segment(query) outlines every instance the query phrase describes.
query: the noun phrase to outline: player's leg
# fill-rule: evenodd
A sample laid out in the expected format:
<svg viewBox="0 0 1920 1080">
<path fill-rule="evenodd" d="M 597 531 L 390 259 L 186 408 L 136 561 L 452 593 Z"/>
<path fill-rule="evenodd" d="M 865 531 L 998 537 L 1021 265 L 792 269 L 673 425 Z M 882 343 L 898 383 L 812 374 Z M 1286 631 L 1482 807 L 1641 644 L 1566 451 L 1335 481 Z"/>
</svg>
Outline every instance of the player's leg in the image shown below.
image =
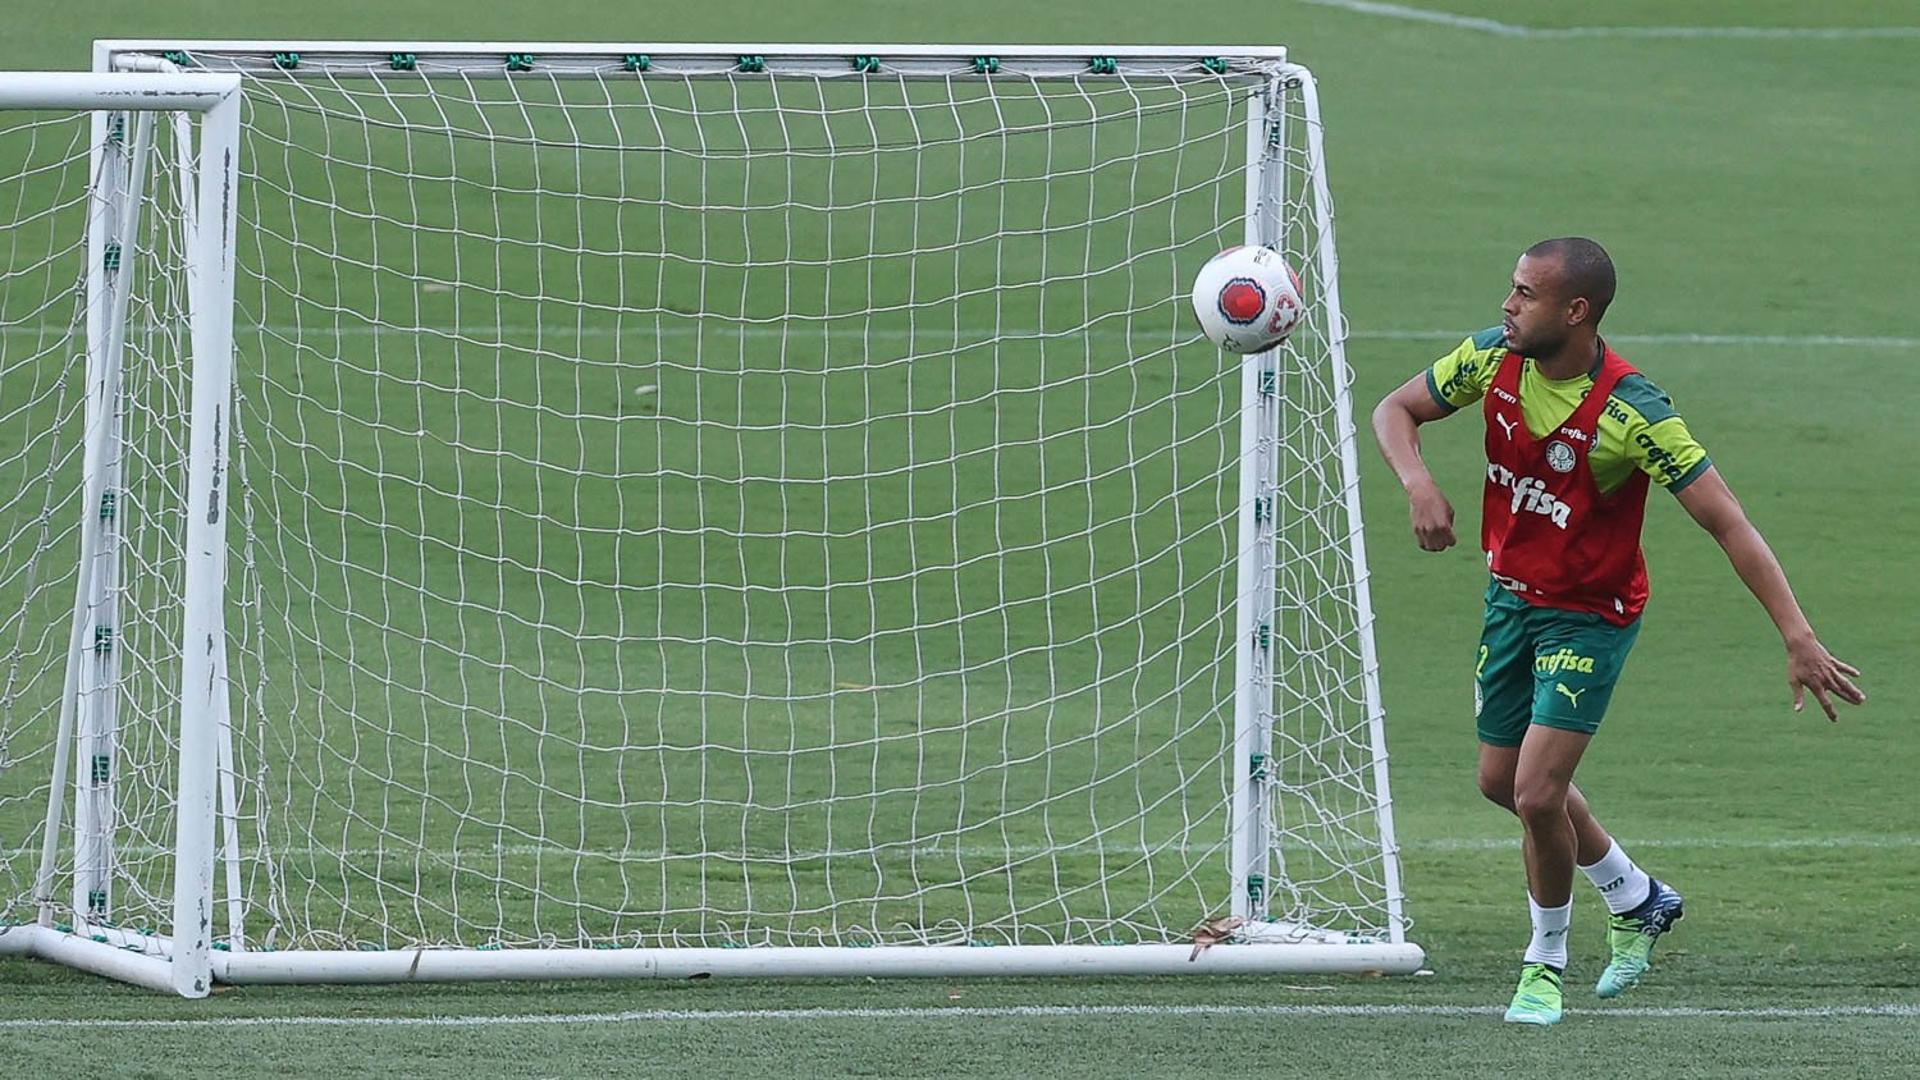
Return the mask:
<svg viewBox="0 0 1920 1080">
<path fill-rule="evenodd" d="M 1591 877 L 1604 865 L 1610 851 L 1619 851 L 1617 843 L 1598 822 L 1576 784 L 1568 789 L 1568 814 L 1575 829 L 1578 866 Z M 1494 746 L 1482 743 L 1480 747 L 1479 770 L 1479 789 L 1486 798 L 1510 812 L 1514 812 L 1514 776 L 1519 756 L 1519 746 Z M 1642 892 L 1637 895 L 1644 895 L 1644 874 L 1642 874 Z M 1615 885 L 1615 890 L 1626 891 L 1619 885 Z"/>
<path fill-rule="evenodd" d="M 1658 938 L 1672 929 L 1684 914 L 1683 898 L 1678 891 L 1657 879 L 1649 877 L 1646 899 L 1628 911 L 1610 915 L 1608 927 L 1609 962 L 1596 983 L 1596 995 L 1605 998 L 1615 997 L 1635 985 L 1651 966 L 1651 955 Z"/>
<path fill-rule="evenodd" d="M 1567 810 L 1575 831 L 1577 866 L 1599 892 L 1611 915 L 1621 915 L 1633 910 L 1654 895 L 1652 881 L 1596 818 L 1577 783 L 1568 789 Z M 1513 786 L 1519 752 L 1518 747 L 1498 747 L 1481 744 L 1479 783 L 1482 795 L 1510 812 L 1514 811 Z"/>
<path fill-rule="evenodd" d="M 1576 613 L 1541 611 L 1537 618 L 1533 725 L 1589 736 L 1597 730 L 1637 636 L 1638 622 L 1621 628 L 1595 616 Z M 1577 861 L 1585 876 L 1600 890 L 1609 911 L 1610 963 L 1595 986 L 1599 996 L 1612 997 L 1634 984 L 1649 967 L 1653 944 L 1683 913 L 1681 895 L 1643 872 L 1624 851 L 1594 823 L 1580 830 Z M 1583 797 L 1569 783 L 1566 809 L 1571 822 L 1594 822 Z"/>
<path fill-rule="evenodd" d="M 1537 725 L 1530 730 L 1519 752 L 1514 779 L 1514 810 L 1523 827 L 1523 849 L 1530 891 L 1538 904 L 1555 908 L 1569 904 L 1577 850 L 1577 834 L 1567 808 L 1573 773 L 1591 738 L 1588 734 Z"/>
<path fill-rule="evenodd" d="M 1576 834 L 1576 860 L 1578 867 L 1599 892 L 1611 915 L 1625 915 L 1655 896 L 1653 881 L 1597 820 L 1577 784 L 1568 789 L 1567 809 Z M 1480 748 L 1479 787 L 1484 797 L 1513 813 L 1514 776 L 1520 748 L 1482 744 Z"/>
<path fill-rule="evenodd" d="M 1578 840 L 1567 806 L 1573 775 L 1591 735 L 1536 725 L 1529 730 L 1520 749 L 1514 772 L 1514 810 L 1523 826 L 1523 857 L 1526 863 L 1532 936 L 1524 957 L 1520 982 L 1505 1017 L 1507 1021 L 1549 1025 L 1558 1021 L 1562 1013 L 1561 975 L 1567 963 L 1567 938 L 1571 916 L 1571 892 Z"/>
<path fill-rule="evenodd" d="M 1569 813 L 1580 831 L 1583 818 L 1592 831 L 1581 833 L 1578 855 L 1579 869 L 1598 891 L 1610 914 L 1617 915 L 1633 910 L 1653 894 L 1652 878 L 1637 865 L 1620 844 L 1599 827 L 1577 787 L 1569 795 Z"/>
<path fill-rule="evenodd" d="M 1516 805 L 1516 778 L 1524 743 L 1529 736 L 1536 688 L 1534 615 L 1531 606 L 1490 584 L 1475 674 L 1476 731 L 1480 742 L 1479 785 L 1484 796 L 1512 811 Z M 1509 1021 L 1551 1025 L 1561 1014 L 1561 974 L 1565 959 L 1554 965 L 1535 961 L 1523 964 L 1519 986 L 1505 1017 Z M 1563 939 L 1566 928 L 1563 920 L 1556 932 Z M 1540 937 L 1540 925 L 1536 918 L 1536 942 Z"/>
</svg>

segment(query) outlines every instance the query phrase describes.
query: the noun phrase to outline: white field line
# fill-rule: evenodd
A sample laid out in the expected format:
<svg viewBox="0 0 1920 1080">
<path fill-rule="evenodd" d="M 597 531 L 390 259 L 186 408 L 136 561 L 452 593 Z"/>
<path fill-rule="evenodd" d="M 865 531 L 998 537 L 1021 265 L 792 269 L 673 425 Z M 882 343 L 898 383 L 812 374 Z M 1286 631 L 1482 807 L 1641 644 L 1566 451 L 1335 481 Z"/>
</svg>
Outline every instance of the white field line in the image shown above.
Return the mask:
<svg viewBox="0 0 1920 1080">
<path fill-rule="evenodd" d="M 344 326 L 318 327 L 239 325 L 236 334 L 265 333 L 294 343 L 381 337 L 425 338 L 482 345 L 500 343 L 519 351 L 537 347 L 552 351 L 569 339 L 692 339 L 704 334 L 717 345 L 731 338 L 784 338 L 808 344 L 824 337 L 844 341 L 922 342 L 927 349 L 974 347 L 1001 340 L 1069 340 L 1088 336 L 1109 337 L 1128 336 L 1125 328 L 1043 332 L 1030 328 L 963 327 L 957 333 L 948 325 L 917 330 L 894 327 L 868 328 L 824 325 L 817 320 L 719 325 L 703 329 L 681 323 L 652 327 L 638 316 L 630 327 L 621 329 L 599 325 L 571 328 L 544 328 L 528 325 L 472 325 L 461 327 Z M 1613 343 L 1659 346 L 1908 349 L 1920 348 L 1920 336 L 1827 334 L 1628 333 L 1606 336 Z M 1459 341 L 1469 333 L 1457 328 L 1352 330 L 1343 341 Z M 0 336 L 64 336 L 68 327 L 17 324 L 0 326 Z"/>
<path fill-rule="evenodd" d="M 604 1025 L 648 1022 L 809 1021 L 835 1020 L 902 1021 L 1004 1019 L 1130 1019 L 1155 1017 L 1262 1018 L 1414 1017 L 1479 1018 L 1500 1015 L 1498 1006 L 1442 1005 L 1323 1005 L 1301 1004 L 1235 1005 L 1142 1005 L 1068 1005 L 670 1010 L 656 1009 L 590 1013 L 398 1017 L 311 1016 L 125 1019 L 0 1019 L 0 1029 L 183 1030 L 278 1027 L 373 1028 L 467 1028 L 509 1026 Z M 1920 1018 L 1920 1004 L 1877 1004 L 1842 1006 L 1726 1008 L 1686 1007 L 1600 1007 L 1581 1010 L 1580 1018 L 1651 1019 L 1763 1019 Z"/>
<path fill-rule="evenodd" d="M 1670 38 L 1693 39 L 1710 38 L 1780 40 L 1843 40 L 1920 38 L 1920 27 L 1906 26 L 1835 27 L 1637 26 L 1532 27 L 1434 9 L 1370 0 L 1301 0 L 1309 4 L 1372 16 L 1444 26 L 1449 28 L 1515 38 L 1554 39 L 1585 38 Z"/>
<path fill-rule="evenodd" d="M 898 858 L 1033 859 L 1046 856 L 1130 858 L 1153 854 L 1209 854 L 1226 850 L 1225 838 L 1216 843 L 1172 842 L 1163 845 L 1068 843 L 1052 845 L 927 845 L 883 844 L 868 848 L 781 851 L 772 849 L 727 850 L 708 853 L 615 847 L 594 847 L 533 843 L 474 846 L 455 849 L 396 845 L 339 849 L 307 845 L 270 848 L 267 853 L 280 859 L 393 859 L 405 861 L 418 857 L 467 863 L 490 858 L 589 858 L 639 862 L 743 857 L 771 862 L 840 859 Z M 1920 848 L 1920 835 L 1890 834 L 1878 836 L 1826 836 L 1759 838 L 1670 837 L 1622 840 L 1626 848 L 1771 851 L 1796 850 L 1880 850 Z M 1402 842 L 1400 851 L 1508 851 L 1520 848 L 1518 837 L 1458 837 Z M 154 845 L 122 845 L 115 850 L 124 858 L 150 858 L 170 854 L 171 848 Z M 37 856 L 38 846 L 0 849 L 0 859 Z M 243 851 L 243 860 L 258 858 L 259 851 Z"/>
</svg>

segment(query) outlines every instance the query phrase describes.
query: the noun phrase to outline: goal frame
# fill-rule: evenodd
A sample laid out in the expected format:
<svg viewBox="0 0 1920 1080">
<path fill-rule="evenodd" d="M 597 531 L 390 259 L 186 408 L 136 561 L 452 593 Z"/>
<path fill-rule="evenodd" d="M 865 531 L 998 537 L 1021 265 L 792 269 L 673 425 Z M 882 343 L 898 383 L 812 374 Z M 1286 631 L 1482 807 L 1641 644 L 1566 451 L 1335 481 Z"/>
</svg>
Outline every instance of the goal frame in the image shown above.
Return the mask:
<svg viewBox="0 0 1920 1080">
<path fill-rule="evenodd" d="M 74 717 L 74 689 L 84 664 L 112 662 L 82 648 L 86 605 L 108 599 L 101 577 L 112 572 L 111 529 L 95 519 L 82 529 L 82 567 L 107 569 L 80 575 L 38 890 L 40 922 L 0 934 L 0 953 L 23 952 L 187 997 L 205 996 L 213 984 L 712 976 L 799 977 L 1414 971 L 1424 963 L 1422 949 L 1406 940 L 1358 488 L 1358 457 L 1316 82 L 1282 47 L 992 46 L 157 40 L 96 41 L 92 74 L 59 77 L 63 95 L 13 99 L 8 88 L 27 76 L 0 74 L 0 106 L 94 108 L 91 174 L 102 196 L 88 229 L 86 506 L 99 506 L 113 430 L 98 402 L 116 382 L 124 298 L 102 267 L 109 234 L 138 193 L 126 191 L 142 146 L 110 146 L 107 110 L 189 110 L 201 116 L 197 169 L 199 220 L 222 222 L 219 231 L 188 226 L 194 258 L 190 504 L 215 508 L 190 520 L 186 623 L 182 633 L 183 685 L 206 690 L 180 705 L 180 789 L 172 935 L 135 935 L 100 924 L 53 925 L 52 887 L 67 775 L 80 787 L 73 745 L 90 731 L 112 732 L 112 717 Z M 1278 429 L 1273 353 L 1244 357 L 1240 369 L 1237 595 L 1230 863 L 1231 914 L 1245 922 L 1234 942 L 1204 949 L 1189 944 L 1023 945 L 991 949 L 938 946 L 579 949 L 247 950 L 241 922 L 223 614 L 226 513 L 220 512 L 229 425 L 219 415 L 231 399 L 234 266 L 241 73 L 376 75 L 405 55 L 428 77 L 511 78 L 505 56 L 526 56 L 540 77 L 601 76 L 639 54 L 660 74 L 728 78 L 750 57 L 764 72 L 859 77 L 859 57 L 892 74 L 950 76 L 975 64 L 1038 78 L 1086 78 L 1091 57 L 1172 70 L 1218 64 L 1279 69 L 1246 118 L 1246 243 L 1270 243 L 1281 235 L 1276 198 L 1283 170 L 1269 167 L 1267 105 L 1282 79 L 1303 96 L 1318 277 L 1336 405 L 1333 415 L 1353 582 L 1388 931 L 1379 942 L 1348 942 L 1264 921 L 1271 841 L 1266 825 L 1266 753 L 1273 737 L 1273 665 L 1266 631 L 1275 614 L 1273 452 L 1261 433 Z M 76 858 L 74 911 L 84 911 L 98 882 Z M 224 934 L 214 884 L 222 861 L 230 881 Z M 147 95 L 178 86 L 179 97 L 126 98 L 136 81 Z M 195 51 L 221 54 L 204 71 Z"/>
<path fill-rule="evenodd" d="M 184 231 L 192 265 L 187 286 L 193 377 L 188 419 L 187 505 L 207 505 L 208 513 L 187 515 L 181 682 L 172 936 L 149 939 L 83 920 L 57 928 L 53 920 L 55 872 L 70 768 L 80 789 L 95 752 L 75 754 L 76 742 L 108 738 L 112 695 L 96 695 L 88 717 L 77 716 L 77 690 L 84 667 L 113 664 L 112 650 L 88 648 L 89 613 L 112 594 L 108 582 L 117 570 L 110 516 L 91 513 L 81 535 L 76 593 L 35 897 L 38 921 L 0 934 L 0 952 L 25 953 L 154 989 L 200 998 L 211 991 L 216 743 L 226 724 L 224 646 L 225 506 L 220 489 L 227 456 L 226 389 L 232 381 L 232 331 L 241 77 L 231 73 L 10 73 L 0 77 L 0 109 L 90 110 L 92 122 L 91 200 L 87 231 L 87 332 L 82 508 L 102 508 L 118 429 L 119 357 L 132 272 L 117 256 L 132 253 L 138 195 L 128 190 L 143 173 L 151 121 L 163 110 L 199 120 L 193 156 L 176 163 L 194 194 Z M 110 850 L 76 852 L 74 911 L 87 911 L 106 893 Z M 75 835 L 111 832 L 109 823 L 85 820 L 98 810 L 97 801 L 75 799 Z M 138 117 L 129 136 L 109 140 L 109 112 Z"/>
</svg>

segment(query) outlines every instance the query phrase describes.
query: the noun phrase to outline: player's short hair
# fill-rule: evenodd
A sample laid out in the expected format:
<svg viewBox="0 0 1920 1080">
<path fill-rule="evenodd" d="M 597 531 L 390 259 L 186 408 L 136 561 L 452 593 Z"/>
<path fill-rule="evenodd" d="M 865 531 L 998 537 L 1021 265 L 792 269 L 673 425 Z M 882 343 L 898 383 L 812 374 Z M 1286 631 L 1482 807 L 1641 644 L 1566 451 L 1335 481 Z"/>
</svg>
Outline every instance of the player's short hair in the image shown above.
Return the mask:
<svg viewBox="0 0 1920 1080">
<path fill-rule="evenodd" d="M 1589 302 L 1592 323 L 1598 325 L 1614 297 L 1616 288 L 1615 268 L 1606 250 L 1594 240 L 1583 237 L 1561 237 L 1544 240 L 1526 250 L 1527 257 L 1549 257 L 1559 260 L 1567 298 L 1582 297 Z"/>
</svg>

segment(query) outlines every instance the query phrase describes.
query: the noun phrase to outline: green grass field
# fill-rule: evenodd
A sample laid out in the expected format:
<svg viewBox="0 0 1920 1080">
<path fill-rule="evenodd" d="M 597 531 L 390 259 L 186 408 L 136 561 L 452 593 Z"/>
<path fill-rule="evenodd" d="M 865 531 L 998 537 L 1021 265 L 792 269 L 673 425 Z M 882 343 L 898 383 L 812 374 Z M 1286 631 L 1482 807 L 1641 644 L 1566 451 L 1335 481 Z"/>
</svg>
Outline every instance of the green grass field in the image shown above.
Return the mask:
<svg viewBox="0 0 1920 1080">
<path fill-rule="evenodd" d="M 1464 333 L 1491 323 L 1515 252 L 1545 234 L 1586 232 L 1610 246 L 1624 281 L 1608 324 L 1621 351 L 1669 391 L 1775 548 L 1833 651 L 1865 668 L 1871 703 L 1836 724 L 1787 710 L 1778 640 L 1711 542 L 1658 494 L 1647 529 L 1655 598 L 1627 680 L 1581 775 L 1596 809 L 1648 868 L 1687 891 L 1690 914 L 1649 984 L 1614 1006 L 1572 993 L 1570 1022 L 1551 1032 L 1509 1032 L 1496 1020 L 1527 930 L 1515 826 L 1474 792 L 1468 668 L 1483 570 L 1472 548 L 1426 557 L 1412 547 L 1399 494 L 1368 452 L 1365 491 L 1395 790 L 1411 910 L 1434 975 L 1413 979 L 499 986 L 225 991 L 208 1003 L 175 1002 L 33 963 L 0 961 L 0 1025 L 22 1073 L 86 1058 L 130 1075 L 184 1075 L 240 1066 L 302 1074 L 743 1075 L 1181 1075 L 1239 1069 L 1310 1075 L 1593 1073 L 1639 1067 L 1684 1075 L 1903 1075 L 1920 1068 L 1913 889 L 1920 884 L 1920 834 L 1907 781 L 1920 584 L 1904 568 L 1920 509 L 1907 464 L 1920 449 L 1901 375 L 1920 350 L 1905 314 L 1920 223 L 1920 148 L 1909 135 L 1914 38 L 1518 37 L 1298 4 L 1198 18 L 1136 3 L 1087 12 L 868 4 L 676 13 L 671 32 L 597 4 L 560 2 L 520 15 L 430 14 L 405 8 L 100 10 L 34 25 L 15 63 L 79 68 L 92 37 L 185 36 L 889 41 L 1281 41 L 1321 74 L 1358 398 L 1370 402 Z M 1599 4 L 1571 12 L 1462 1 L 1454 12 L 1536 26 L 1920 26 L 1920 5 Z M 749 585 L 760 570 L 789 581 L 825 567 L 765 567 L 749 539 L 724 552 L 564 546 L 576 574 L 714 556 Z M 1471 417 L 1430 431 L 1436 472 L 1470 520 L 1479 433 Z M 372 470 L 455 469 L 397 434 L 345 446 Z M 1571 986 L 1598 975 L 1600 904 L 1579 887 Z M 734 452 L 690 432 L 685 443 L 617 444 L 615 468 Z M 531 613 L 558 624 L 674 626 L 684 607 Z M 820 653 L 799 663 L 826 681 L 880 682 L 889 657 Z M 773 437 L 756 447 L 796 475 L 822 467 L 834 448 Z M 823 354 L 812 398 L 828 421 L 837 391 L 874 392 Z M 1014 417 L 1031 439 L 1133 393 L 1118 384 L 1065 415 Z M 1168 468 L 1218 469 L 1219 444 L 1169 445 Z M 1135 748 L 1091 741 L 1063 763 L 1085 774 Z M 652 495 L 662 516 L 724 493 L 665 485 Z M 481 711 L 540 699 L 539 686 L 480 687 Z M 927 454 L 952 455 L 979 425 L 967 420 L 930 433 Z M 589 405 L 625 387 L 509 387 Z M 639 781 L 558 760 L 555 784 Z M 745 684 L 759 663 L 792 677 L 784 659 L 762 652 L 713 677 Z M 532 478 L 485 474 L 480 497 L 509 502 Z M 783 511 L 816 525 L 840 520 L 824 484 L 817 501 Z M 898 492 L 957 503 L 981 477 L 956 474 L 936 491 Z M 742 602 L 734 632 L 795 609 Z M 928 804 L 964 825 L 968 794 L 955 787 Z M 410 569 L 431 592 L 453 595 L 424 554 Z M 482 790 L 459 809 L 482 816 L 513 797 Z M 584 647 L 556 664 L 637 663 Z M 418 810 L 402 796 L 367 791 L 356 805 Z M 526 602 L 504 577 L 476 605 Z M 610 827 L 556 803 L 565 831 Z M 48 1020 L 153 1021 L 148 1027 L 54 1026 Z M 1039 668 L 1001 675 L 1010 704 Z M 483 541 L 561 543 L 534 521 L 523 536 Z M 1015 618 L 985 631 L 1012 643 L 1030 627 Z M 972 535 L 954 532 L 934 557 L 956 559 Z M 459 1026 L 392 1025 L 401 1017 L 464 1018 Z M 836 840 L 832 822 L 819 823 L 795 845 Z M 749 423 L 760 399 L 720 402 Z M 1147 653 L 1148 629 L 1110 652 Z M 325 502 L 325 476 L 291 494 Z M 730 897 L 726 885 L 701 879 L 699 897 Z M 1089 821 L 1061 819 L 1059 832 L 1084 836 Z M 903 593 L 884 609 L 938 603 Z M 423 352 L 423 370 L 459 360 Z M 431 324 L 435 311 L 386 313 Z"/>
</svg>

